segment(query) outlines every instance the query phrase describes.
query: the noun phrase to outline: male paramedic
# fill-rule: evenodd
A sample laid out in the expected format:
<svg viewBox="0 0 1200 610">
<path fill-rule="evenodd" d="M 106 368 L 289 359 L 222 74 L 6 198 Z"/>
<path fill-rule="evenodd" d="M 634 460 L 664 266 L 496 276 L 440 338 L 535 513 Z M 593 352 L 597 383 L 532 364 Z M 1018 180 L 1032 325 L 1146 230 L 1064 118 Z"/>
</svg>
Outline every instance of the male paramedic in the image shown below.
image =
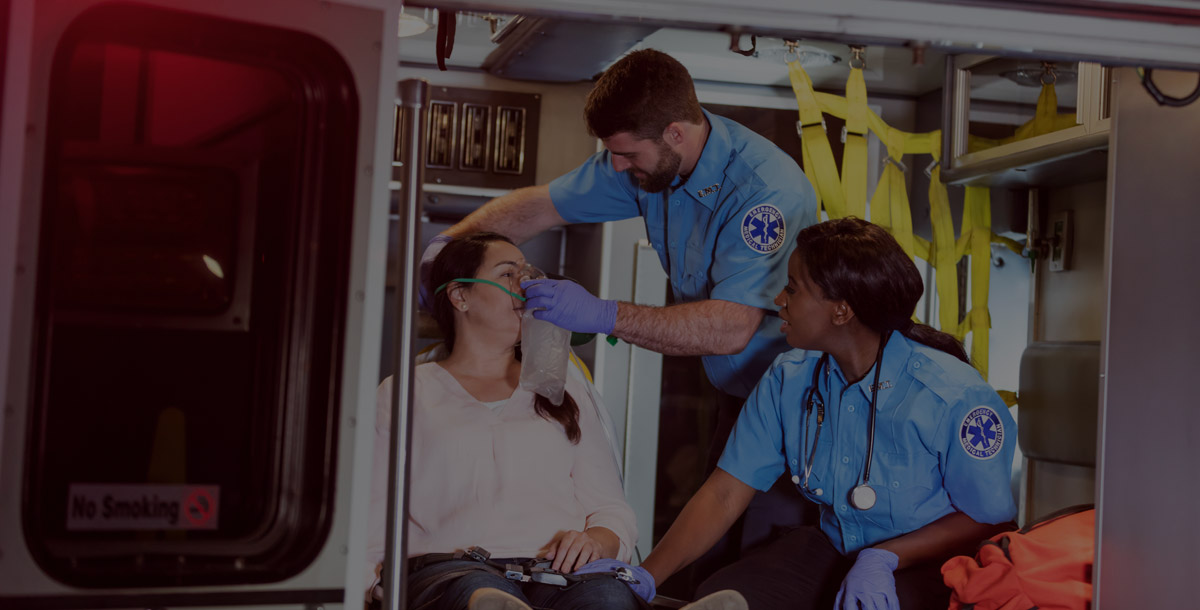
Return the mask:
<svg viewBox="0 0 1200 610">
<path fill-rule="evenodd" d="M 788 349 L 772 300 L 782 289 L 795 232 L 817 221 L 817 203 L 812 185 L 793 159 L 768 140 L 737 123 L 701 109 L 689 72 L 677 60 L 659 51 L 648 49 L 629 53 L 604 72 L 587 98 L 584 111 L 588 131 L 606 146 L 574 170 L 545 185 L 522 188 L 489 202 L 433 240 L 422 258 L 423 269 L 450 238 L 485 230 L 503 234 L 520 243 L 551 227 L 572 223 L 593 223 L 641 216 L 671 284 L 675 304 L 657 307 L 597 298 L 573 281 L 537 280 L 524 284 L 527 307 L 542 308 L 534 316 L 579 333 L 603 333 L 666 355 L 701 355 L 708 378 L 718 390 L 718 423 L 707 470 L 712 471 L 743 403 L 776 355 Z"/>
</svg>

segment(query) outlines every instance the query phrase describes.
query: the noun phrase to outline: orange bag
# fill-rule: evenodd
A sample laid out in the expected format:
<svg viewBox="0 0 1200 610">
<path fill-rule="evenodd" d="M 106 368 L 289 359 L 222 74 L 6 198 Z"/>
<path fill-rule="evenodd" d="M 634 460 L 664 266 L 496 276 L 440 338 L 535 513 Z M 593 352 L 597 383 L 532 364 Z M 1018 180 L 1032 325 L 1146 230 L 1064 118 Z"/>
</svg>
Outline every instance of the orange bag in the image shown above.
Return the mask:
<svg viewBox="0 0 1200 610">
<path fill-rule="evenodd" d="M 949 610 L 1088 610 L 1092 599 L 1092 571 L 1094 556 L 1095 514 L 1091 504 L 1064 509 L 1018 531 L 999 534 L 981 544 L 975 557 L 957 556 L 946 562 L 941 569 L 945 583 L 952 591 Z"/>
</svg>

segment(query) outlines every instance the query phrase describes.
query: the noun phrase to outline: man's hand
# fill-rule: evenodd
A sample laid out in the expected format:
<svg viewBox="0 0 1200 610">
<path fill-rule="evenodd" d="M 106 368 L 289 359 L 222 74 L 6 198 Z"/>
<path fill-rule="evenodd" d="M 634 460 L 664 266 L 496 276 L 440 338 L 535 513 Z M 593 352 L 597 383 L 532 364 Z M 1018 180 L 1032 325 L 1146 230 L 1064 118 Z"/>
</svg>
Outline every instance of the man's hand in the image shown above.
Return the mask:
<svg viewBox="0 0 1200 610">
<path fill-rule="evenodd" d="M 549 545 L 549 549 L 545 554 L 545 558 L 553 560 L 551 568 L 563 572 L 571 572 L 594 560 L 602 558 L 602 548 L 601 543 L 587 533 L 573 530 L 564 533 Z"/>
<path fill-rule="evenodd" d="M 860 552 L 853 566 L 844 578 L 835 601 L 835 610 L 857 610 L 861 607 L 876 610 L 900 610 L 895 586 L 894 571 L 898 564 L 898 555 L 886 550 L 873 548 L 867 548 Z"/>
<path fill-rule="evenodd" d="M 428 244 L 422 256 L 419 266 L 419 290 L 418 299 L 420 308 L 427 312 L 432 312 L 434 287 L 430 285 L 432 265 L 436 257 L 445 245 L 454 239 L 446 234 L 437 234 Z"/>
<path fill-rule="evenodd" d="M 627 582 L 635 594 L 647 602 L 651 601 L 655 596 L 656 588 L 654 579 L 649 572 L 640 566 L 635 567 L 615 559 L 598 559 L 576 570 L 575 574 L 582 574 L 615 571 L 621 568 L 626 568 L 632 571 L 634 578 L 639 582 L 635 583 Z"/>
<path fill-rule="evenodd" d="M 562 328 L 576 332 L 612 334 L 617 314 L 617 301 L 598 299 L 577 283 L 567 280 L 538 279 L 521 282 L 527 300 L 524 307 L 534 310 L 533 315 L 536 319 L 548 321 Z"/>
</svg>

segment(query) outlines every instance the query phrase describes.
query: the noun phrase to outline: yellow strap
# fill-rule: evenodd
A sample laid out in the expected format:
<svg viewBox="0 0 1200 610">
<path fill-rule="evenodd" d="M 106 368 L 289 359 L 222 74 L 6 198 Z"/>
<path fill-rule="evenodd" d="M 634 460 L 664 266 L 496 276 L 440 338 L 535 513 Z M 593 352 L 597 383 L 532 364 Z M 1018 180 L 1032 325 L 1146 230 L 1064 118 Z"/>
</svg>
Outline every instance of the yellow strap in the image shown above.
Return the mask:
<svg viewBox="0 0 1200 610">
<path fill-rule="evenodd" d="M 577 366 L 585 378 L 590 383 L 594 383 L 593 379 L 589 370 L 585 363 L 575 354 L 573 350 L 569 350 L 569 361 Z"/>
<path fill-rule="evenodd" d="M 990 245 L 994 240 L 1020 253 L 1021 244 L 990 232 L 990 191 L 985 187 L 968 187 L 960 235 L 956 240 L 946 188 L 940 181 L 940 165 L 934 165 L 929 192 L 933 243 L 913 234 L 905 175 L 897 163 L 888 162 L 870 200 L 869 220 L 889 230 L 908 254 L 930 261 L 935 270 L 938 284 L 939 324 L 943 330 L 961 338 L 971 334 L 971 356 L 975 365 L 986 380 L 988 368 Z M 803 127 L 802 146 L 804 166 L 831 218 L 858 213 L 855 191 L 865 193 L 866 177 L 849 176 L 861 166 L 851 144 L 862 139 L 848 134 L 840 178 L 824 130 L 816 131 L 822 112 L 847 120 L 847 131 L 857 133 L 856 127 L 864 124 L 885 143 L 890 159 L 900 161 L 905 155 L 928 154 L 940 161 L 940 132 L 908 133 L 890 127 L 866 106 L 865 84 L 860 87 L 861 72 L 853 70 L 847 82 L 847 97 L 813 91 L 810 78 L 796 62 L 788 65 Z M 1039 97 L 1037 115 L 1012 138 L 993 140 L 969 136 L 971 151 L 982 143 L 986 147 L 1074 125 L 1074 114 L 1058 114 L 1053 86 L 1047 86 Z M 971 256 L 971 308 L 960 324 L 956 265 L 963 256 Z M 1016 396 L 1007 391 L 1005 399 L 1011 406 Z"/>
<path fill-rule="evenodd" d="M 845 216 L 845 200 L 839 176 L 827 135 L 825 131 L 821 109 L 815 98 L 811 80 L 798 61 L 793 61 L 788 63 L 789 75 L 798 105 L 801 128 L 802 158 L 805 170 L 830 218 L 840 218 Z"/>
<path fill-rule="evenodd" d="M 968 228 L 967 219 L 970 223 L 971 241 L 970 247 L 971 291 L 972 309 L 966 320 L 970 323 L 970 331 L 972 336 L 971 349 L 971 360 L 984 379 L 988 379 L 988 360 L 990 317 L 988 310 L 991 260 L 990 255 L 991 232 L 990 225 L 990 189 L 986 187 L 967 187 L 964 208 L 964 230 Z"/>
<path fill-rule="evenodd" d="M 1003 245 L 1011 251 L 1019 255 L 1024 256 L 1024 248 L 1022 244 L 1013 239 L 993 233 L 991 235 L 991 241 L 994 243 L 998 243 Z"/>
<path fill-rule="evenodd" d="M 1018 396 L 1015 392 L 1008 390 L 997 390 L 997 393 L 1007 406 L 1011 407 L 1018 404 Z"/>
<path fill-rule="evenodd" d="M 851 68 L 846 87 L 848 107 L 846 120 L 842 167 L 842 186 L 845 197 L 847 214 L 860 218 L 866 218 L 867 184 L 867 152 L 868 112 L 866 88 L 861 68 Z"/>
<path fill-rule="evenodd" d="M 999 139 L 986 138 L 968 134 L 968 152 L 975 152 L 1072 127 L 1077 124 L 1077 118 L 1075 113 L 1057 113 L 1057 95 L 1053 84 L 1043 84 L 1037 101 L 1034 117 L 1016 129 L 1013 136 Z"/>
<path fill-rule="evenodd" d="M 945 185 L 940 181 L 940 164 L 933 169 L 929 189 L 931 222 L 933 242 L 928 259 L 935 269 L 939 308 L 939 323 L 941 328 L 957 330 L 959 323 L 959 312 L 957 270 L 957 262 L 960 257 L 957 253 L 952 215 Z M 959 340 L 963 336 L 958 334 Z"/>
</svg>

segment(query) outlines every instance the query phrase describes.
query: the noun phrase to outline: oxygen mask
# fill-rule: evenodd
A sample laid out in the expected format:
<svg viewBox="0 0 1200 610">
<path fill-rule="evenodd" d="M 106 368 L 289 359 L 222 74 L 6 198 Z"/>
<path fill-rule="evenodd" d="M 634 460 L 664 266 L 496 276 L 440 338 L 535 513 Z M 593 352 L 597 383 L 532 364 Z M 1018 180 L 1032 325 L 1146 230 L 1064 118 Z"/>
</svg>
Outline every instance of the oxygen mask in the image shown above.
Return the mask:
<svg viewBox="0 0 1200 610">
<path fill-rule="evenodd" d="M 545 397 L 556 406 L 562 403 L 566 382 L 569 351 L 570 331 L 534 317 L 534 310 L 527 308 L 522 313 L 521 342 L 522 364 L 520 379 L 520 387 Z M 516 281 L 518 291 L 521 281 L 547 278 L 545 274 L 534 266 L 525 264 L 517 275 Z"/>
</svg>

